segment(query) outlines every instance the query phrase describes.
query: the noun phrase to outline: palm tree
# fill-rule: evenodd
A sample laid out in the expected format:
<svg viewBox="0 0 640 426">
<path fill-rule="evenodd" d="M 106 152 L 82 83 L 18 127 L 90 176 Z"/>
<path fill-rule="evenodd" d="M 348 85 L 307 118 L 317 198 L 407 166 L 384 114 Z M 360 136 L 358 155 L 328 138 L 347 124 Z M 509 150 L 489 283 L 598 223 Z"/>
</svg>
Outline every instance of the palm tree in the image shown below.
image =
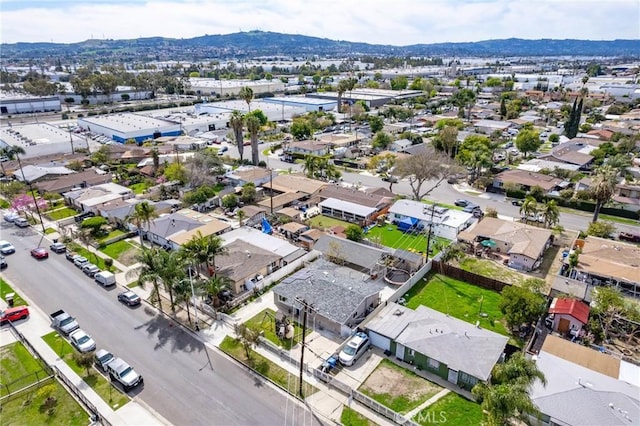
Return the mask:
<svg viewBox="0 0 640 426">
<path fill-rule="evenodd" d="M 161 269 L 161 266 L 157 260 L 160 258 L 162 250 L 158 248 L 153 248 L 149 249 L 143 247 L 142 252 L 136 256 L 136 260 L 140 265 L 126 273 L 132 276 L 137 275 L 139 285 L 144 288 L 145 283 L 151 283 L 153 286 L 153 290 L 150 297 L 151 304 L 154 300 L 156 301 L 161 312 L 162 312 L 162 305 L 160 302 L 160 293 L 159 288 L 162 278 L 160 273 Z"/>
<path fill-rule="evenodd" d="M 243 134 L 244 118 L 242 114 L 238 111 L 234 110 L 231 115 L 229 123 L 233 131 L 237 146 L 241 162 L 243 161 L 243 153 L 244 145 Z"/>
<path fill-rule="evenodd" d="M 304 159 L 303 171 L 307 177 L 313 178 L 318 170 L 318 157 L 311 155 L 307 155 Z"/>
<path fill-rule="evenodd" d="M 247 360 L 251 362 L 251 354 L 249 350 L 257 344 L 259 337 L 259 333 L 244 324 L 238 324 L 236 327 L 237 338 L 244 347 Z"/>
<path fill-rule="evenodd" d="M 243 225 L 243 221 L 246 216 L 245 212 L 243 210 L 239 210 L 236 214 L 239 222 L 239 226 L 242 227 Z"/>
<path fill-rule="evenodd" d="M 134 210 L 126 219 L 126 221 L 134 224 L 137 228 L 140 239 L 140 243 L 141 247 L 144 247 L 142 229 L 143 225 L 147 225 L 147 232 L 150 227 L 151 222 L 158 217 L 158 213 L 155 211 L 155 207 L 148 202 L 144 201 L 139 203 L 134 206 Z"/>
<path fill-rule="evenodd" d="M 186 278 L 185 268 L 185 264 L 184 260 L 178 251 L 168 252 L 164 250 L 160 250 L 156 253 L 158 254 L 157 263 L 160 267 L 159 274 L 163 282 L 165 291 L 169 293 L 170 302 L 172 311 L 175 312 L 174 288 L 174 284 Z"/>
<path fill-rule="evenodd" d="M 198 289 L 203 295 L 209 299 L 214 307 L 219 306 L 219 300 L 218 296 L 221 291 L 226 290 L 232 288 L 233 282 L 229 277 L 222 275 L 215 275 L 204 280 L 201 280 L 198 285 Z"/>
<path fill-rule="evenodd" d="M 258 166 L 259 161 L 258 132 L 260 131 L 261 125 L 260 120 L 256 116 L 252 115 L 246 115 L 245 118 L 245 122 L 250 135 L 252 154 L 252 162 L 254 166 Z"/>
<path fill-rule="evenodd" d="M 617 182 L 617 171 L 608 165 L 604 165 L 598 169 L 594 178 L 591 190 L 596 203 L 592 222 L 595 223 L 598 219 L 601 208 L 609 201 L 614 193 Z"/>
<path fill-rule="evenodd" d="M 525 220 L 525 222 L 529 220 L 529 218 L 536 215 L 538 211 L 537 201 L 532 196 L 527 196 L 520 209 L 521 218 L 522 216 Z"/>
<path fill-rule="evenodd" d="M 206 264 L 209 271 L 209 276 L 214 275 L 216 270 L 215 261 L 216 256 L 227 254 L 227 248 L 223 246 L 223 241 L 218 235 L 213 235 L 203 236 L 199 230 L 193 238 L 182 246 L 181 252 L 184 259 L 195 266 L 203 264 Z"/>
<path fill-rule="evenodd" d="M 546 380 L 543 373 L 537 367 L 534 361 L 525 359 L 521 353 L 516 353 L 507 362 L 495 366 L 491 383 L 479 383 L 472 389 L 472 393 L 477 397 L 486 416 L 486 424 L 490 426 L 502 426 L 510 423 L 510 419 L 515 418 L 524 419 L 527 415 L 537 413 L 538 409 L 531 400 L 529 393 L 530 387 L 536 380 L 540 380 L 546 386 Z"/>
<path fill-rule="evenodd" d="M 189 279 L 182 279 L 172 284 L 172 286 L 176 296 L 176 303 L 185 302 L 186 306 L 188 318 L 189 323 L 191 324 L 190 310 L 189 307 L 192 298 L 191 285 Z"/>
<path fill-rule="evenodd" d="M 555 200 L 548 200 L 543 206 L 541 212 L 543 216 L 544 220 L 545 226 L 549 228 L 554 226 L 559 223 L 559 219 L 560 213 L 559 209 Z"/>
<path fill-rule="evenodd" d="M 338 83 L 337 90 L 338 95 L 337 99 L 337 103 L 338 113 L 342 112 L 341 111 L 341 107 L 342 99 L 343 94 L 348 90 L 351 83 L 348 80 L 350 79 L 343 79 Z"/>
<path fill-rule="evenodd" d="M 465 256 L 465 251 L 463 246 L 459 243 L 455 243 L 448 246 L 443 252 L 440 258 L 440 273 L 443 274 L 444 272 L 444 265 L 448 263 L 453 260 L 458 260 Z"/>
<path fill-rule="evenodd" d="M 24 174 L 21 163 L 20 156 L 18 155 L 24 155 L 26 152 L 22 147 L 15 145 L 12 146 L 3 148 L 2 147 L 1 154 L 7 157 L 11 160 L 15 158 L 18 162 L 18 164 L 22 174 L 23 183 L 27 183 Z M 4 175 L 5 173 L 4 166 L 2 163 L 2 169 Z"/>
<path fill-rule="evenodd" d="M 254 93 L 252 89 L 250 87 L 244 86 L 240 89 L 240 90 L 238 95 L 240 99 L 242 99 L 247 103 L 249 112 L 251 111 L 250 106 L 250 104 L 254 97 Z"/>
</svg>

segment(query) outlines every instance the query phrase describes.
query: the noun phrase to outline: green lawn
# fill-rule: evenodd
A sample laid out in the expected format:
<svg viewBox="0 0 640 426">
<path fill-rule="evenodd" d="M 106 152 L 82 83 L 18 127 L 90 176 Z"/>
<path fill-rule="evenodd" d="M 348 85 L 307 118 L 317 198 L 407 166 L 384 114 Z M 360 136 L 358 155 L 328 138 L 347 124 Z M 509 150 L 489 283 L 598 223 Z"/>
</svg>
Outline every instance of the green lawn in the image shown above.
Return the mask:
<svg viewBox="0 0 640 426">
<path fill-rule="evenodd" d="M 397 248 L 409 251 L 417 252 L 424 255 L 427 241 L 427 237 L 424 233 L 416 235 L 399 231 L 395 225 L 385 224 L 382 226 L 372 226 L 365 235 L 368 240 L 379 243 L 385 246 L 393 248 Z M 449 240 L 431 235 L 431 256 L 435 255 L 444 247 L 450 244 Z"/>
<path fill-rule="evenodd" d="M 145 190 L 149 188 L 151 184 L 145 181 L 146 182 L 142 182 L 130 185 L 129 188 L 130 189 L 136 194 L 143 194 Z"/>
<path fill-rule="evenodd" d="M 5 300 L 6 293 L 14 293 L 14 306 L 27 305 L 29 304 L 18 294 L 11 287 L 4 279 L 0 278 L 0 299 Z"/>
<path fill-rule="evenodd" d="M 10 207 L 11 205 L 8 201 L 4 199 L 0 199 L 0 208 L 2 209 L 6 209 Z"/>
<path fill-rule="evenodd" d="M 67 207 L 63 207 L 63 208 L 47 212 L 46 214 L 50 219 L 55 221 L 77 215 L 78 213 L 77 211 L 71 208 Z"/>
<path fill-rule="evenodd" d="M 69 243 L 67 246 L 68 248 L 78 254 L 87 258 L 89 262 L 94 264 L 102 270 L 108 270 L 105 264 L 103 258 L 76 243 Z M 120 272 L 116 267 L 112 267 L 111 272 L 115 273 Z"/>
<path fill-rule="evenodd" d="M 474 324 L 479 320 L 481 327 L 508 336 L 507 330 L 502 321 L 503 315 L 499 308 L 501 297 L 499 293 L 476 286 L 438 274 L 434 274 L 427 277 L 428 281 L 422 280 L 411 289 L 404 297 L 407 302 L 406 306 L 415 310 L 418 306 L 423 305 L 468 322 Z"/>
<path fill-rule="evenodd" d="M 135 257 L 140 251 L 137 245 L 135 245 L 125 240 L 121 240 L 114 243 L 108 245 L 104 247 L 100 248 L 100 251 L 106 254 L 112 258 L 126 265 L 131 265 L 135 263 Z"/>
<path fill-rule="evenodd" d="M 479 404 L 466 399 L 453 392 L 451 392 L 417 414 L 412 420 L 417 423 L 426 426 L 438 423 L 446 424 L 448 426 L 476 426 L 481 424 L 483 419 L 482 410 Z"/>
<path fill-rule="evenodd" d="M 474 257 L 466 256 L 459 261 L 459 267 L 464 270 L 501 281 L 515 285 L 520 285 L 527 279 L 531 277 L 500 264 L 498 262 L 487 259 L 478 259 Z"/>
<path fill-rule="evenodd" d="M 337 226 L 341 226 L 345 228 L 353 224 L 343 221 L 322 215 L 318 215 L 308 220 L 308 222 L 311 227 L 321 229 L 327 229 L 331 227 Z"/>
<path fill-rule="evenodd" d="M 115 411 L 129 402 L 128 396 L 121 393 L 116 389 L 112 385 L 109 381 L 92 367 L 89 370 L 89 375 L 84 368 L 79 367 L 73 358 L 73 355 L 76 351 L 70 343 L 55 331 L 41 337 L 71 369 L 75 372 Z"/>
<path fill-rule="evenodd" d="M 262 332 L 264 337 L 275 344 L 282 347 L 287 350 L 294 346 L 298 343 L 298 337 L 301 333 L 301 330 L 297 323 L 293 322 L 295 330 L 293 339 L 289 339 L 281 340 L 277 335 L 275 331 L 275 311 L 270 309 L 266 309 L 245 322 L 245 325 L 250 328 Z"/>
<path fill-rule="evenodd" d="M 340 422 L 343 426 L 373 426 L 376 424 L 370 420 L 358 412 L 350 408 L 345 406 L 342 412 Z"/>
<path fill-rule="evenodd" d="M 226 336 L 219 347 L 220 349 L 234 358 L 250 366 L 259 373 L 268 378 L 293 394 L 297 394 L 299 387 L 298 375 L 290 373 L 285 369 L 272 362 L 255 351 L 250 350 L 251 359 L 247 361 L 245 350 L 242 344 L 236 339 Z M 303 392 L 305 396 L 313 395 L 318 389 L 307 383 L 303 383 Z"/>
<path fill-rule="evenodd" d="M 423 199 L 422 202 L 431 205 L 436 204 L 439 206 L 454 210 L 458 210 L 462 211 L 465 207 L 461 207 L 451 204 L 447 204 L 439 202 L 436 202 L 432 200 L 427 199 Z M 477 193 L 473 192 L 473 193 L 469 195 L 477 195 Z"/>
<path fill-rule="evenodd" d="M 384 358 L 382 361 L 365 381 L 359 389 L 363 393 L 380 403 L 401 414 L 409 412 L 419 406 L 442 390 L 441 387 L 406 369 L 401 367 Z"/>
<path fill-rule="evenodd" d="M 14 392 L 38 381 L 48 375 L 38 358 L 33 357 L 27 349 L 19 341 L 11 344 L 0 347 L 0 384 L 0 396 L 6 395 L 10 392 Z"/>
<path fill-rule="evenodd" d="M 45 229 L 45 234 L 47 235 L 57 232 L 54 228 L 49 227 Z"/>
<path fill-rule="evenodd" d="M 99 242 L 102 242 L 110 240 L 121 235 L 125 234 L 125 232 L 119 229 L 114 229 L 107 235 L 104 237 L 100 238 Z"/>
</svg>

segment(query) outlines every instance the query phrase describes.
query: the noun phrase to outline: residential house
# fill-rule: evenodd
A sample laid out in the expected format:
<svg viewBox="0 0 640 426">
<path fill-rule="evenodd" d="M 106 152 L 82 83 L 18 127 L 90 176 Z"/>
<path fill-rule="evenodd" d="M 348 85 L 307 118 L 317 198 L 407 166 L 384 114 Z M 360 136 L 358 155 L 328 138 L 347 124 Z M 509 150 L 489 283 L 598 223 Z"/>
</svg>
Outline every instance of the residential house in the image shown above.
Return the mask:
<svg viewBox="0 0 640 426">
<path fill-rule="evenodd" d="M 295 241 L 299 241 L 298 240 L 301 234 L 309 230 L 309 226 L 300 223 L 294 222 L 289 222 L 279 227 L 279 231 L 287 238 Z"/>
<path fill-rule="evenodd" d="M 241 166 L 234 170 L 228 171 L 225 175 L 230 184 L 236 187 L 241 187 L 248 183 L 252 183 L 257 187 L 258 187 L 268 182 L 273 177 L 277 176 L 278 172 L 276 171 L 264 168 L 252 166 Z"/>
<path fill-rule="evenodd" d="M 372 191 L 364 191 L 353 188 L 346 188 L 336 185 L 330 185 L 321 189 L 318 193 L 318 197 L 321 201 L 317 204 L 321 209 L 323 215 L 337 218 L 343 220 L 361 225 L 369 224 L 379 216 L 386 213 L 393 201 L 393 197 L 388 195 L 388 193 L 380 194 L 375 193 L 375 189 Z"/>
<path fill-rule="evenodd" d="M 420 230 L 426 230 L 431 224 L 431 231 L 433 235 L 454 241 L 459 232 L 467 228 L 477 220 L 472 213 L 468 213 L 439 206 L 425 204 L 421 202 L 407 199 L 402 199 L 395 202 L 388 211 L 388 217 L 394 223 L 403 231 Z"/>
<path fill-rule="evenodd" d="M 583 326 L 588 323 L 590 308 L 587 304 L 578 299 L 572 298 L 554 298 L 548 311 L 551 316 L 550 320 L 552 330 L 574 339 L 580 336 Z"/>
<path fill-rule="evenodd" d="M 303 141 L 297 141 L 289 143 L 284 150 L 285 154 L 294 155 L 298 157 L 303 157 L 308 155 L 319 156 L 324 156 L 329 154 L 330 144 L 328 143 L 312 140 L 305 140 Z"/>
<path fill-rule="evenodd" d="M 373 222 L 377 216 L 378 210 L 374 207 L 370 207 L 347 201 L 332 198 L 328 198 L 318 204 L 322 214 L 334 218 L 356 224 L 360 226 L 364 226 Z"/>
<path fill-rule="evenodd" d="M 175 212 L 180 204 L 179 200 L 165 200 L 157 202 L 150 200 L 145 200 L 133 198 L 124 200 L 118 199 L 101 205 L 99 209 L 99 214 L 107 219 L 108 222 L 117 226 L 128 226 L 130 230 L 135 230 L 135 226 L 127 219 L 134 213 L 136 203 L 137 204 L 144 201 L 150 204 L 154 208 L 154 212 L 160 215 L 167 214 Z"/>
<path fill-rule="evenodd" d="M 328 145 L 330 149 L 334 149 L 354 147 L 362 140 L 363 134 L 358 135 L 356 134 L 342 134 L 324 133 L 317 138 L 319 143 Z"/>
<path fill-rule="evenodd" d="M 286 218 L 285 220 L 301 221 L 303 212 L 300 210 L 296 208 L 292 207 L 284 207 L 286 208 L 281 208 L 276 211 L 276 215 Z"/>
<path fill-rule="evenodd" d="M 458 240 L 471 245 L 474 250 L 482 249 L 482 241 L 490 240 L 496 244 L 491 250 L 508 256 L 507 262 L 510 267 L 521 270 L 529 271 L 537 269 L 542 263 L 543 255 L 553 242 L 553 236 L 551 230 L 530 226 L 522 223 L 504 220 L 496 218 L 486 217 L 458 235 Z"/>
<path fill-rule="evenodd" d="M 198 218 L 201 226 L 186 230 L 181 230 L 172 234 L 167 238 L 172 248 L 176 249 L 192 240 L 193 238 L 206 237 L 213 235 L 220 235 L 233 229 L 229 223 L 207 215 L 206 217 Z"/>
<path fill-rule="evenodd" d="M 458 319 L 424 306 L 419 306 L 416 311 L 395 303 L 390 303 L 376 314 L 365 326 L 372 345 L 419 369 L 428 371 L 462 388 L 469 390 L 479 382 L 488 382 L 494 365 L 501 359 L 509 338 Z"/>
<path fill-rule="evenodd" d="M 260 224 L 264 218 L 266 218 L 267 209 L 263 207 L 252 205 L 245 205 L 239 209 L 244 213 L 244 217 L 241 223 L 246 226 L 252 226 Z"/>
<path fill-rule="evenodd" d="M 514 127 L 514 125 L 507 121 L 485 120 L 477 120 L 473 125 L 477 130 L 477 131 L 486 135 L 490 135 L 496 131 L 503 132 L 507 131 L 510 127 Z"/>
<path fill-rule="evenodd" d="M 279 256 L 281 260 L 276 267 L 276 269 L 281 267 L 301 257 L 306 254 L 305 250 L 290 243 L 286 240 L 275 236 L 266 234 L 261 231 L 251 227 L 243 226 L 243 227 L 231 230 L 220 235 L 223 240 L 225 246 L 236 240 L 240 239 L 264 250 L 269 251 Z M 274 272 L 270 270 L 268 273 Z"/>
<path fill-rule="evenodd" d="M 298 241 L 302 246 L 308 250 L 312 250 L 317 242 L 321 236 L 326 235 L 322 231 L 318 229 L 312 228 L 300 234 Z"/>
<path fill-rule="evenodd" d="M 568 186 L 568 182 L 566 183 L 561 179 L 552 176 L 519 169 L 512 169 L 501 172 L 493 177 L 492 188 L 498 191 L 504 191 L 506 183 L 514 184 L 516 188 L 526 192 L 530 191 L 535 186 L 541 187 L 545 193 L 547 193 L 565 188 Z"/>
<path fill-rule="evenodd" d="M 640 184 L 624 181 L 616 185 L 615 195 L 612 198 L 613 201 L 622 204 L 626 208 L 636 211 L 640 208 Z"/>
<path fill-rule="evenodd" d="M 288 192 L 273 196 L 269 196 L 257 203 L 261 207 L 268 209 L 271 211 L 278 211 L 282 209 L 301 202 L 301 201 L 307 197 L 304 193 L 298 192 Z"/>
<path fill-rule="evenodd" d="M 594 129 L 586 133 L 588 134 L 586 135 L 598 137 L 601 140 L 606 141 L 610 141 L 615 133 L 611 130 L 605 129 Z"/>
<path fill-rule="evenodd" d="M 640 370 L 638 366 L 590 348 L 552 335 L 548 335 L 539 353 L 534 357 L 537 368 L 545 375 L 546 383 L 535 382 L 530 392 L 531 399 L 541 414 L 530 417 L 530 424 L 545 426 L 561 425 L 572 426 L 595 425 L 625 425 L 640 424 Z"/>
<path fill-rule="evenodd" d="M 39 191 L 43 193 L 56 193 L 61 194 L 70 191 L 75 188 L 84 188 L 105 183 L 113 182 L 113 174 L 104 172 L 101 170 L 92 168 L 80 172 L 63 175 L 50 180 L 37 181 L 33 186 Z"/>
<path fill-rule="evenodd" d="M 392 142 L 391 147 L 391 151 L 396 152 L 402 152 L 412 145 L 411 141 L 407 139 L 400 139 Z"/>
<path fill-rule="evenodd" d="M 21 182 L 30 183 L 34 183 L 50 179 L 54 179 L 61 176 L 77 173 L 75 171 L 63 166 L 58 165 L 54 166 L 36 165 L 23 165 L 22 169 L 18 168 L 13 173 L 14 177 Z"/>
<path fill-rule="evenodd" d="M 261 248 L 242 239 L 237 239 L 225 245 L 226 253 L 215 258 L 217 275 L 226 277 L 232 282 L 230 290 L 237 295 L 254 288 L 256 284 L 265 277 L 282 266 L 283 259 L 282 256 L 267 249 Z"/>
<path fill-rule="evenodd" d="M 580 166 L 572 164 L 556 162 L 552 161 L 537 159 L 531 159 L 527 161 L 518 164 L 517 169 L 529 172 L 533 172 L 537 173 L 545 169 L 552 171 L 556 169 L 572 171 L 578 171 Z"/>
<path fill-rule="evenodd" d="M 278 175 L 274 175 L 272 181 L 267 183 L 263 184 L 263 188 L 267 189 L 273 189 L 273 191 L 278 193 L 297 192 L 304 194 L 308 197 L 318 193 L 323 188 L 329 185 L 328 183 L 313 179 L 311 179 L 301 174 L 282 174 Z"/>
<path fill-rule="evenodd" d="M 299 301 L 303 300 L 314 307 L 310 320 L 315 324 L 315 328 L 327 331 L 343 337 L 349 336 L 354 330 L 380 303 L 380 292 L 385 286 L 381 280 L 373 280 L 367 275 L 356 272 L 346 267 L 335 264 L 323 259 L 319 259 L 308 266 L 285 278 L 273 288 L 274 301 L 279 310 L 288 316 L 296 319 L 301 322 L 300 316 L 302 307 Z"/>
<path fill-rule="evenodd" d="M 578 165 L 581 170 L 587 170 L 591 168 L 594 157 L 588 154 L 596 147 L 582 142 L 574 142 L 572 141 L 563 143 L 552 149 L 552 151 L 539 157 L 540 159 L 562 163 Z"/>
<path fill-rule="evenodd" d="M 202 222 L 192 218 L 188 217 L 177 212 L 172 214 L 154 219 L 148 227 L 143 227 L 143 238 L 156 244 L 166 248 L 179 248 L 171 243 L 171 239 L 174 234 L 187 232 L 193 230 L 202 226 Z"/>
<path fill-rule="evenodd" d="M 333 235 L 322 235 L 317 241 L 314 246 L 314 250 L 321 252 L 325 257 L 333 262 L 345 265 L 352 269 L 360 271 L 371 276 L 379 275 L 384 269 L 382 265 L 382 259 L 389 254 L 389 250 L 376 247 L 360 243 Z"/>
<path fill-rule="evenodd" d="M 98 215 L 101 208 L 116 200 L 125 200 L 136 197 L 134 192 L 129 188 L 113 183 L 106 183 L 86 188 L 70 191 L 62 194 L 67 204 L 75 208 L 84 212 L 92 212 Z"/>
</svg>

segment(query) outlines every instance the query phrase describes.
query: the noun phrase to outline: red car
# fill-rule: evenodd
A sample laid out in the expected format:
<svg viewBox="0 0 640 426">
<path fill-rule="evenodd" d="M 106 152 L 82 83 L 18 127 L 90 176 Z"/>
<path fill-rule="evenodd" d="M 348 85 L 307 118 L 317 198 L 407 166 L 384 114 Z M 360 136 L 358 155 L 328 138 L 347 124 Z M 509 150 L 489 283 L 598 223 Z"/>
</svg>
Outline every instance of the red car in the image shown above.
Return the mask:
<svg viewBox="0 0 640 426">
<path fill-rule="evenodd" d="M 19 306 L 17 307 L 8 308 L 5 310 L 0 312 L 0 324 L 4 324 L 9 321 L 13 322 L 18 320 L 25 319 L 29 316 L 29 311 L 27 306 Z"/>
<path fill-rule="evenodd" d="M 37 259 L 46 259 L 50 256 L 49 255 L 46 249 L 42 247 L 37 247 L 39 248 L 35 248 L 30 252 L 31 256 Z"/>
</svg>

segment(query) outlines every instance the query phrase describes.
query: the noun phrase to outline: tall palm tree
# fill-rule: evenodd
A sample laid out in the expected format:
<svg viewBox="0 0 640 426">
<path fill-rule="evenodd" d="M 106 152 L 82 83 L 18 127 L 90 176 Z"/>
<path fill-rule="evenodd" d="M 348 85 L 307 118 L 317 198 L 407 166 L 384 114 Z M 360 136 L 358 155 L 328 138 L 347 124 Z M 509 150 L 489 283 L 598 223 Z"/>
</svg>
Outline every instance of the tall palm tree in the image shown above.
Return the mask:
<svg viewBox="0 0 640 426">
<path fill-rule="evenodd" d="M 241 162 L 243 161 L 243 155 L 244 145 L 243 134 L 244 118 L 242 114 L 238 111 L 234 110 L 231 115 L 229 123 L 233 131 L 237 146 Z"/>
<path fill-rule="evenodd" d="M 189 279 L 185 278 L 173 283 L 172 287 L 176 297 L 176 302 L 179 303 L 184 302 L 186 306 L 188 318 L 189 323 L 191 323 L 190 311 L 189 306 L 192 298 L 191 285 Z"/>
<path fill-rule="evenodd" d="M 249 132 L 250 136 L 252 153 L 252 162 L 254 166 L 257 166 L 259 162 L 258 134 L 260 130 L 261 126 L 260 120 L 256 116 L 252 115 L 246 115 L 245 118 L 246 127 Z"/>
<path fill-rule="evenodd" d="M 186 278 L 185 265 L 184 260 L 178 251 L 174 251 L 168 252 L 164 250 L 159 250 L 158 253 L 157 263 L 160 265 L 160 269 L 159 273 L 161 277 L 165 291 L 169 293 L 171 308 L 174 313 L 175 311 L 174 288 L 174 284 Z"/>
<path fill-rule="evenodd" d="M 536 215 L 538 211 L 537 201 L 532 197 L 528 195 L 520 208 L 521 217 L 525 218 L 525 222 L 529 220 L 529 218 Z"/>
<path fill-rule="evenodd" d="M 608 165 L 604 165 L 597 170 L 592 185 L 592 193 L 596 203 L 592 222 L 595 223 L 598 219 L 601 208 L 609 201 L 614 193 L 617 182 L 617 171 Z"/>
<path fill-rule="evenodd" d="M 240 227 L 242 227 L 243 223 L 243 221 L 246 216 L 245 212 L 242 210 L 238 210 L 238 211 L 236 214 L 237 217 L 239 222 Z"/>
<path fill-rule="evenodd" d="M 245 86 L 243 86 L 240 90 L 238 95 L 240 99 L 242 99 L 247 103 L 249 112 L 251 111 L 250 106 L 251 102 L 254 98 L 254 94 L 253 90 L 249 87 Z"/>
<path fill-rule="evenodd" d="M 183 245 L 181 250 L 183 258 L 188 262 L 196 267 L 202 264 L 206 264 L 210 276 L 215 274 L 216 267 L 215 264 L 215 258 L 218 256 L 227 254 L 227 248 L 223 246 L 223 241 L 218 235 L 212 235 L 204 236 L 198 231 L 192 238 L 192 239 Z"/>
<path fill-rule="evenodd" d="M 146 283 L 150 283 L 154 286 L 150 298 L 151 304 L 155 300 L 161 312 L 162 312 L 162 305 L 160 302 L 160 293 L 159 288 L 162 281 L 161 272 L 161 266 L 157 260 L 160 258 L 162 250 L 158 248 L 153 248 L 149 249 L 143 247 L 143 251 L 136 256 L 136 260 L 140 265 L 126 273 L 132 276 L 137 275 L 139 284 L 142 288 Z"/>
<path fill-rule="evenodd" d="M 544 220 L 545 226 L 549 228 L 554 226 L 559 223 L 560 215 L 559 209 L 555 200 L 548 200 L 542 207 L 541 213 L 542 213 Z"/>
<path fill-rule="evenodd" d="M 502 426 L 510 423 L 510 419 L 515 418 L 524 419 L 527 415 L 538 413 L 537 407 L 531 400 L 529 393 L 531 385 L 538 379 L 546 386 L 546 380 L 543 373 L 537 367 L 534 361 L 525 359 L 521 353 L 516 353 L 505 363 L 496 365 L 491 383 L 479 383 L 472 389 L 472 393 L 476 396 L 486 416 L 486 424 L 490 426 Z"/>
<path fill-rule="evenodd" d="M 134 206 L 134 210 L 126 219 L 127 222 L 132 223 L 136 226 L 140 239 L 140 243 L 141 247 L 144 247 L 143 238 L 143 234 L 142 229 L 145 224 L 147 227 L 147 231 L 149 230 L 151 222 L 158 217 L 158 213 L 155 211 L 155 207 L 148 202 L 144 201 L 139 203 Z"/>
<path fill-rule="evenodd" d="M 306 155 L 304 159 L 303 171 L 307 177 L 313 178 L 315 175 L 318 169 L 318 157 L 310 155 Z"/>
<path fill-rule="evenodd" d="M 7 156 L 11 161 L 15 158 L 18 162 L 18 164 L 22 174 L 23 183 L 27 183 L 25 178 L 23 169 L 21 164 L 20 155 L 24 155 L 26 152 L 22 147 L 15 145 L 3 148 L 2 149 L 2 155 Z M 4 164 L 2 168 L 4 175 Z"/>
<path fill-rule="evenodd" d="M 206 279 L 199 281 L 198 285 L 198 289 L 200 293 L 209 299 L 214 307 L 216 307 L 220 305 L 218 296 L 221 291 L 226 290 L 231 288 L 234 282 L 229 278 L 223 275 L 215 275 Z"/>
</svg>

